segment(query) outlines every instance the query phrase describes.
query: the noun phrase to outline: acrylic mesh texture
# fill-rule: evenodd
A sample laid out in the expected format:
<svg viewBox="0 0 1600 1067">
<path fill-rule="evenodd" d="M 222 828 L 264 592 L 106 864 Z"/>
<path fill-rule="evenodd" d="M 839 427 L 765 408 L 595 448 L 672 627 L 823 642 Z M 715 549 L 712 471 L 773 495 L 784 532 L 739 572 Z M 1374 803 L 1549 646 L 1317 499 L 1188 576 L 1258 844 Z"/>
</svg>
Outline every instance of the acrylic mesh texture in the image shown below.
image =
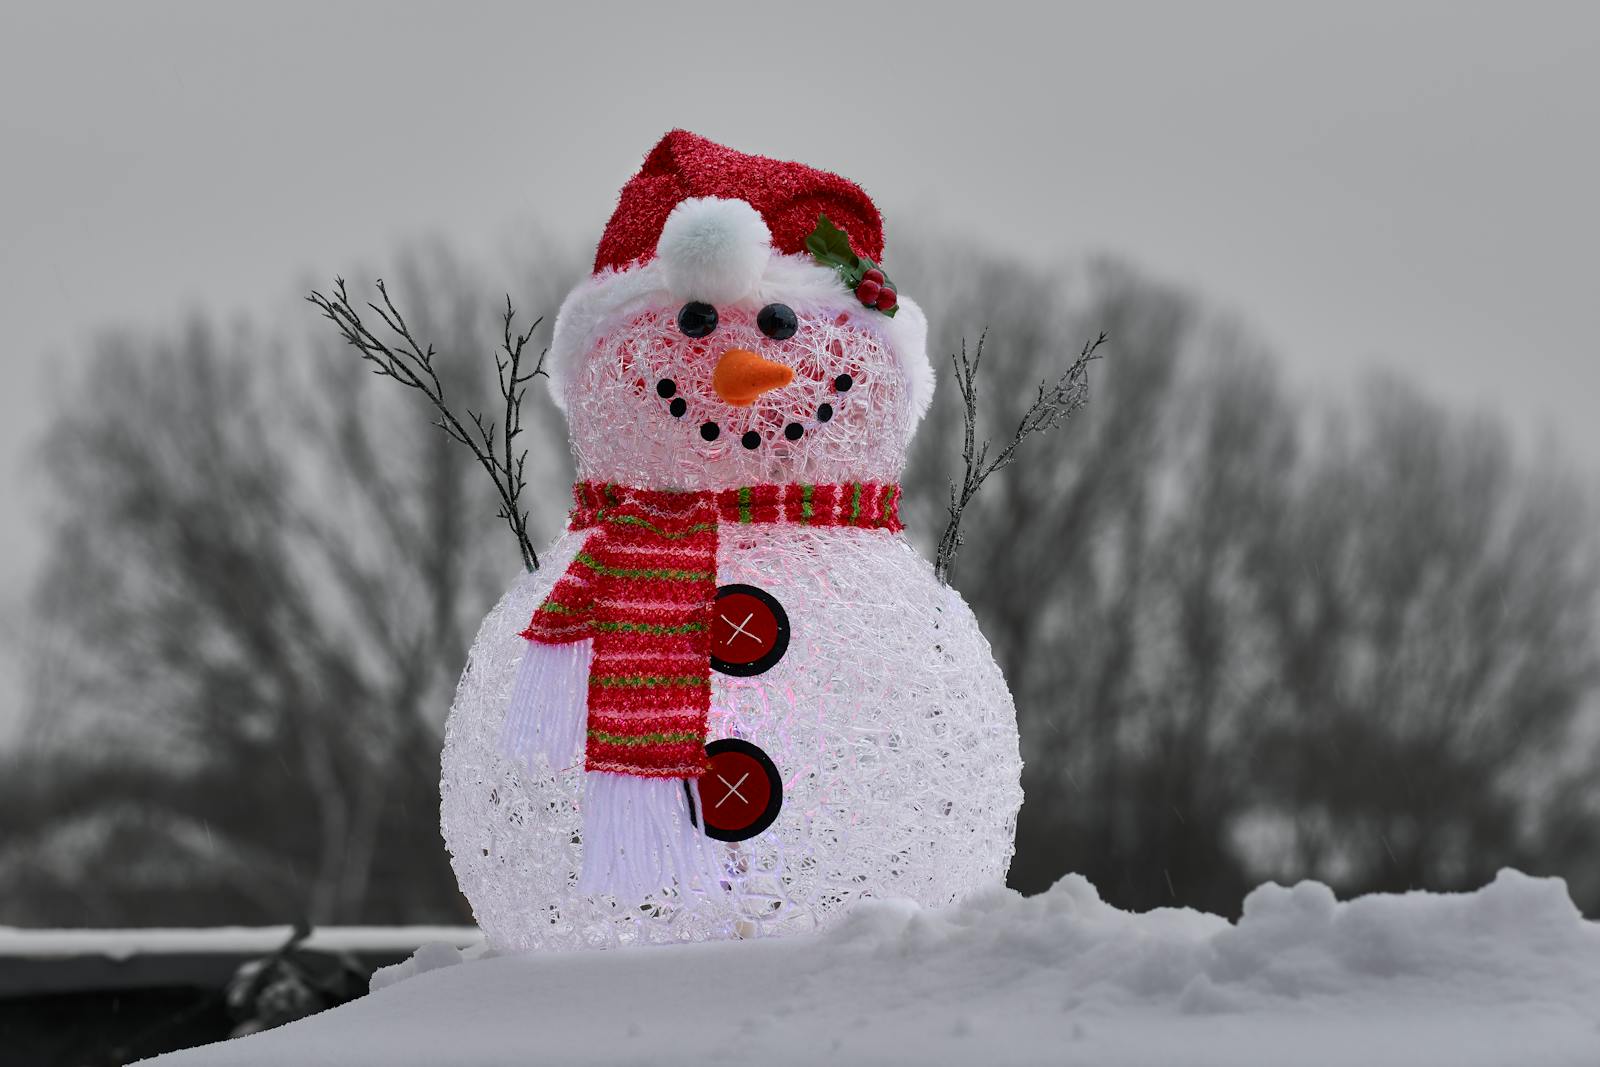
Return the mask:
<svg viewBox="0 0 1600 1067">
<path fill-rule="evenodd" d="M 725 890 L 716 894 L 664 892 L 639 909 L 575 894 L 581 859 L 582 768 L 551 769 L 540 756 L 521 766 L 505 756 L 499 739 L 524 641 L 517 633 L 576 550 L 577 538 L 565 534 L 547 554 L 548 567 L 519 581 L 488 616 L 474 644 L 447 729 L 444 759 L 442 822 L 459 882 L 490 942 L 500 949 L 570 948 L 756 936 L 816 929 L 863 897 L 909 897 L 925 904 L 944 904 L 973 890 L 1002 883 L 1010 859 L 1021 792 L 1015 713 L 1008 690 L 969 609 L 900 536 L 877 531 L 770 529 L 745 533 L 725 527 L 718 580 L 754 584 L 775 594 L 789 613 L 794 636 L 781 662 L 752 679 L 714 675 L 709 736 L 751 739 L 772 757 L 784 779 L 784 805 L 773 827 L 751 840 L 719 847 Z"/>
<path fill-rule="evenodd" d="M 906 385 L 900 365 L 889 349 L 848 311 L 802 315 L 796 335 L 782 342 L 769 341 L 756 326 L 758 307 L 720 307 L 717 330 L 704 339 L 685 338 L 676 325 L 677 307 L 639 313 L 600 340 L 568 387 L 567 408 L 575 459 L 582 479 L 651 488 L 725 488 L 765 483 L 894 482 L 903 468 L 912 425 L 905 401 Z M 720 401 L 710 384 L 719 355 L 738 346 L 791 367 L 795 381 L 745 408 Z M 700 429 L 709 422 L 718 428 L 715 440 L 706 441 Z M 756 449 L 745 448 L 744 435 L 753 431 L 761 438 Z M 790 424 L 800 425 L 801 437 L 791 442 L 784 433 Z M 658 390 L 663 381 L 673 382 L 673 396 L 663 398 Z M 683 416 L 672 415 L 672 401 L 682 400 Z M 849 375 L 848 389 L 837 388 L 839 376 Z"/>
<path fill-rule="evenodd" d="M 769 829 L 742 842 L 714 844 L 719 885 L 710 891 L 667 889 L 636 906 L 577 893 L 585 774 L 580 763 L 553 768 L 542 754 L 513 760 L 503 740 L 507 708 L 526 642 L 519 634 L 579 549 L 583 533 L 564 533 L 542 557 L 543 569 L 519 579 L 485 620 L 469 656 L 447 727 L 442 772 L 442 828 L 460 886 L 492 944 L 501 949 L 600 947 L 801 932 L 821 927 L 859 898 L 906 897 L 934 906 L 1004 881 L 1022 794 L 1016 723 L 1011 696 L 968 607 L 899 534 L 878 530 L 725 524 L 719 530 L 717 582 L 753 585 L 774 596 L 788 614 L 792 637 L 778 663 L 753 678 L 713 674 L 708 737 L 750 740 L 771 757 L 783 781 L 783 806 Z M 756 326 L 757 307 L 720 307 L 716 332 L 696 341 L 678 331 L 675 305 L 623 315 L 593 346 L 567 384 L 567 412 L 580 478 L 650 488 L 722 489 L 749 484 L 897 481 L 913 426 L 902 369 L 856 307 L 798 307 L 800 329 L 783 342 L 765 338 Z M 744 408 L 720 401 L 710 384 L 716 359 L 737 346 L 792 367 L 795 380 Z"/>
</svg>

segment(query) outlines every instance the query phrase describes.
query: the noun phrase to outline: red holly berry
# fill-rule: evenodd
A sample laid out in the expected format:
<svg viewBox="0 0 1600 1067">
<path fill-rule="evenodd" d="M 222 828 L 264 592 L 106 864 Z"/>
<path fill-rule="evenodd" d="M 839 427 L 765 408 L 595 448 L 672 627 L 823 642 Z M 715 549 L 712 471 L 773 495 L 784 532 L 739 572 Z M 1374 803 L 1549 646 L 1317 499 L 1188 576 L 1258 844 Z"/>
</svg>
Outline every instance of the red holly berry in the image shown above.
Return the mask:
<svg viewBox="0 0 1600 1067">
<path fill-rule="evenodd" d="M 874 268 L 865 272 L 863 276 L 863 280 L 873 282 L 880 286 L 884 284 L 885 280 L 885 275 L 881 270 Z"/>
<path fill-rule="evenodd" d="M 866 307 L 873 307 L 879 298 L 881 286 L 879 282 L 868 279 L 864 279 L 854 291 L 858 298 Z"/>
<path fill-rule="evenodd" d="M 887 312 L 895 307 L 897 303 L 897 293 L 891 288 L 881 288 L 876 297 L 875 305 L 878 310 Z"/>
</svg>

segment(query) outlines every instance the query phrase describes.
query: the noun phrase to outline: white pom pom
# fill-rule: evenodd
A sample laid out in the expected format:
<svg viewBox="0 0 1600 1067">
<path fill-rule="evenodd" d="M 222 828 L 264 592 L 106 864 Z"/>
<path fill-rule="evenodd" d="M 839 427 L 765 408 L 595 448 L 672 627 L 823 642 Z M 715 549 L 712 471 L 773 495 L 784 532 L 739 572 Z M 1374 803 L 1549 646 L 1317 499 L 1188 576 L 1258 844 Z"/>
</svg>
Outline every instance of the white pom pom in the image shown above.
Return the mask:
<svg viewBox="0 0 1600 1067">
<path fill-rule="evenodd" d="M 718 304 L 736 301 L 752 293 L 760 281 L 770 253 L 770 231 L 757 211 L 743 200 L 708 197 L 684 200 L 668 216 L 657 245 L 657 254 L 662 263 L 668 287 L 677 298 Z"/>
</svg>

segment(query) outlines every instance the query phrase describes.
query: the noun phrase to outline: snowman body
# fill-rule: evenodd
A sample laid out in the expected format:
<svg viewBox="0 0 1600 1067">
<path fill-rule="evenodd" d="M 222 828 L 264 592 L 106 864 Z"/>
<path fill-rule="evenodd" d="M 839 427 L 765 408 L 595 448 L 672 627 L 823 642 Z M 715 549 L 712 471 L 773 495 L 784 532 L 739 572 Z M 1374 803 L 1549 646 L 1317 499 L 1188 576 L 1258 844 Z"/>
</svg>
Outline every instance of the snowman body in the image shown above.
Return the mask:
<svg viewBox="0 0 1600 1067">
<path fill-rule="evenodd" d="M 1011 697 L 971 611 L 902 537 L 882 532 L 785 527 L 721 539 L 717 581 L 763 589 L 785 606 L 791 628 L 787 650 L 777 664 L 754 678 L 714 673 L 709 737 L 747 739 L 769 754 L 782 777 L 783 803 L 770 828 L 749 840 L 712 846 L 724 851 L 726 876 L 721 892 L 665 893 L 637 907 L 575 893 L 581 861 L 582 768 L 518 763 L 501 750 L 504 717 L 524 640 L 517 635 L 581 540 L 564 534 L 545 555 L 545 568 L 516 582 L 484 622 L 449 720 L 444 753 L 443 816 L 457 877 L 491 943 L 502 949 L 576 948 L 768 935 L 817 929 L 864 897 L 904 897 L 935 906 L 1005 879 L 1021 797 L 1017 731 Z"/>
<path fill-rule="evenodd" d="M 922 311 L 878 281 L 853 289 L 882 248 L 881 221 L 859 188 L 833 175 L 737 153 L 680 131 L 666 136 L 627 188 L 601 242 L 594 276 L 565 300 L 550 350 L 551 391 L 565 412 L 580 485 L 571 525 L 490 612 L 474 644 L 446 727 L 440 821 L 460 886 L 494 947 L 510 950 L 692 941 L 816 930 L 863 898 L 901 897 L 936 906 L 1005 880 L 1021 796 L 1016 717 L 1010 693 L 969 608 L 904 538 L 894 510 L 907 447 L 933 390 Z M 608 659 L 619 627 L 656 652 L 653 660 Z M 657 744 L 677 746 L 670 771 L 627 763 L 629 754 Z M 512 740 L 558 720 L 570 741 L 528 747 Z M 582 671 L 582 680 L 546 685 L 551 662 Z M 694 507 L 694 528 L 666 529 Z M 777 493 L 785 507 L 745 506 Z M 705 767 L 682 773 L 684 751 Z M 570 593 L 610 580 L 609 592 Z M 700 584 L 680 596 L 685 574 Z"/>
</svg>

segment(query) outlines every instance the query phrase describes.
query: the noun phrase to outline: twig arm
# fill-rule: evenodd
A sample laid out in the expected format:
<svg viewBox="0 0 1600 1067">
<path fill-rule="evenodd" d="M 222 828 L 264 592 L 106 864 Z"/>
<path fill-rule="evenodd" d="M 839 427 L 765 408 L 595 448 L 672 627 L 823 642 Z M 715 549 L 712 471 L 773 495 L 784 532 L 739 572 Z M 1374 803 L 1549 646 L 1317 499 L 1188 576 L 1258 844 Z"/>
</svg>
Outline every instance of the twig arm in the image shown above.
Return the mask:
<svg viewBox="0 0 1600 1067">
<path fill-rule="evenodd" d="M 981 336 L 970 356 L 964 340 L 959 352 L 951 355 L 957 388 L 962 399 L 964 431 L 962 459 L 963 467 L 960 485 L 951 480 L 947 523 L 940 539 L 935 558 L 935 576 L 947 583 L 955 557 L 963 543 L 960 526 L 963 515 L 989 476 L 1014 462 L 1023 441 L 1034 434 L 1048 432 L 1077 413 L 1088 401 L 1088 370 L 1091 363 L 1101 358 L 1100 351 L 1108 336 L 1103 332 L 1084 344 L 1077 357 L 1055 382 L 1041 381 L 1035 401 L 1021 417 L 1010 439 L 991 457 L 989 440 L 978 441 L 979 372 L 987 333 Z"/>
<path fill-rule="evenodd" d="M 490 476 L 500 501 L 497 516 L 506 520 L 516 538 L 525 568 L 536 571 L 539 563 L 528 532 L 529 512 L 519 506 L 525 480 L 526 448 L 518 452 L 514 444 L 521 432 L 521 405 L 528 381 L 543 374 L 546 351 L 541 351 L 531 370 L 522 372 L 525 349 L 542 319 L 536 319 L 524 333 L 515 330 L 515 312 L 508 294 L 503 319 L 503 344 L 495 356 L 498 383 L 504 408 L 501 421 L 486 421 L 482 413 L 464 410 L 474 434 L 450 406 L 434 364 L 435 350 L 418 342 L 380 278 L 375 284 L 382 302 L 367 305 L 398 342 L 392 347 L 371 330 L 350 302 L 345 280 L 336 277 L 331 297 L 315 290 L 307 297 L 373 368 L 375 374 L 391 378 L 423 394 L 437 411 L 436 427 L 471 450 L 480 467 Z"/>
</svg>

